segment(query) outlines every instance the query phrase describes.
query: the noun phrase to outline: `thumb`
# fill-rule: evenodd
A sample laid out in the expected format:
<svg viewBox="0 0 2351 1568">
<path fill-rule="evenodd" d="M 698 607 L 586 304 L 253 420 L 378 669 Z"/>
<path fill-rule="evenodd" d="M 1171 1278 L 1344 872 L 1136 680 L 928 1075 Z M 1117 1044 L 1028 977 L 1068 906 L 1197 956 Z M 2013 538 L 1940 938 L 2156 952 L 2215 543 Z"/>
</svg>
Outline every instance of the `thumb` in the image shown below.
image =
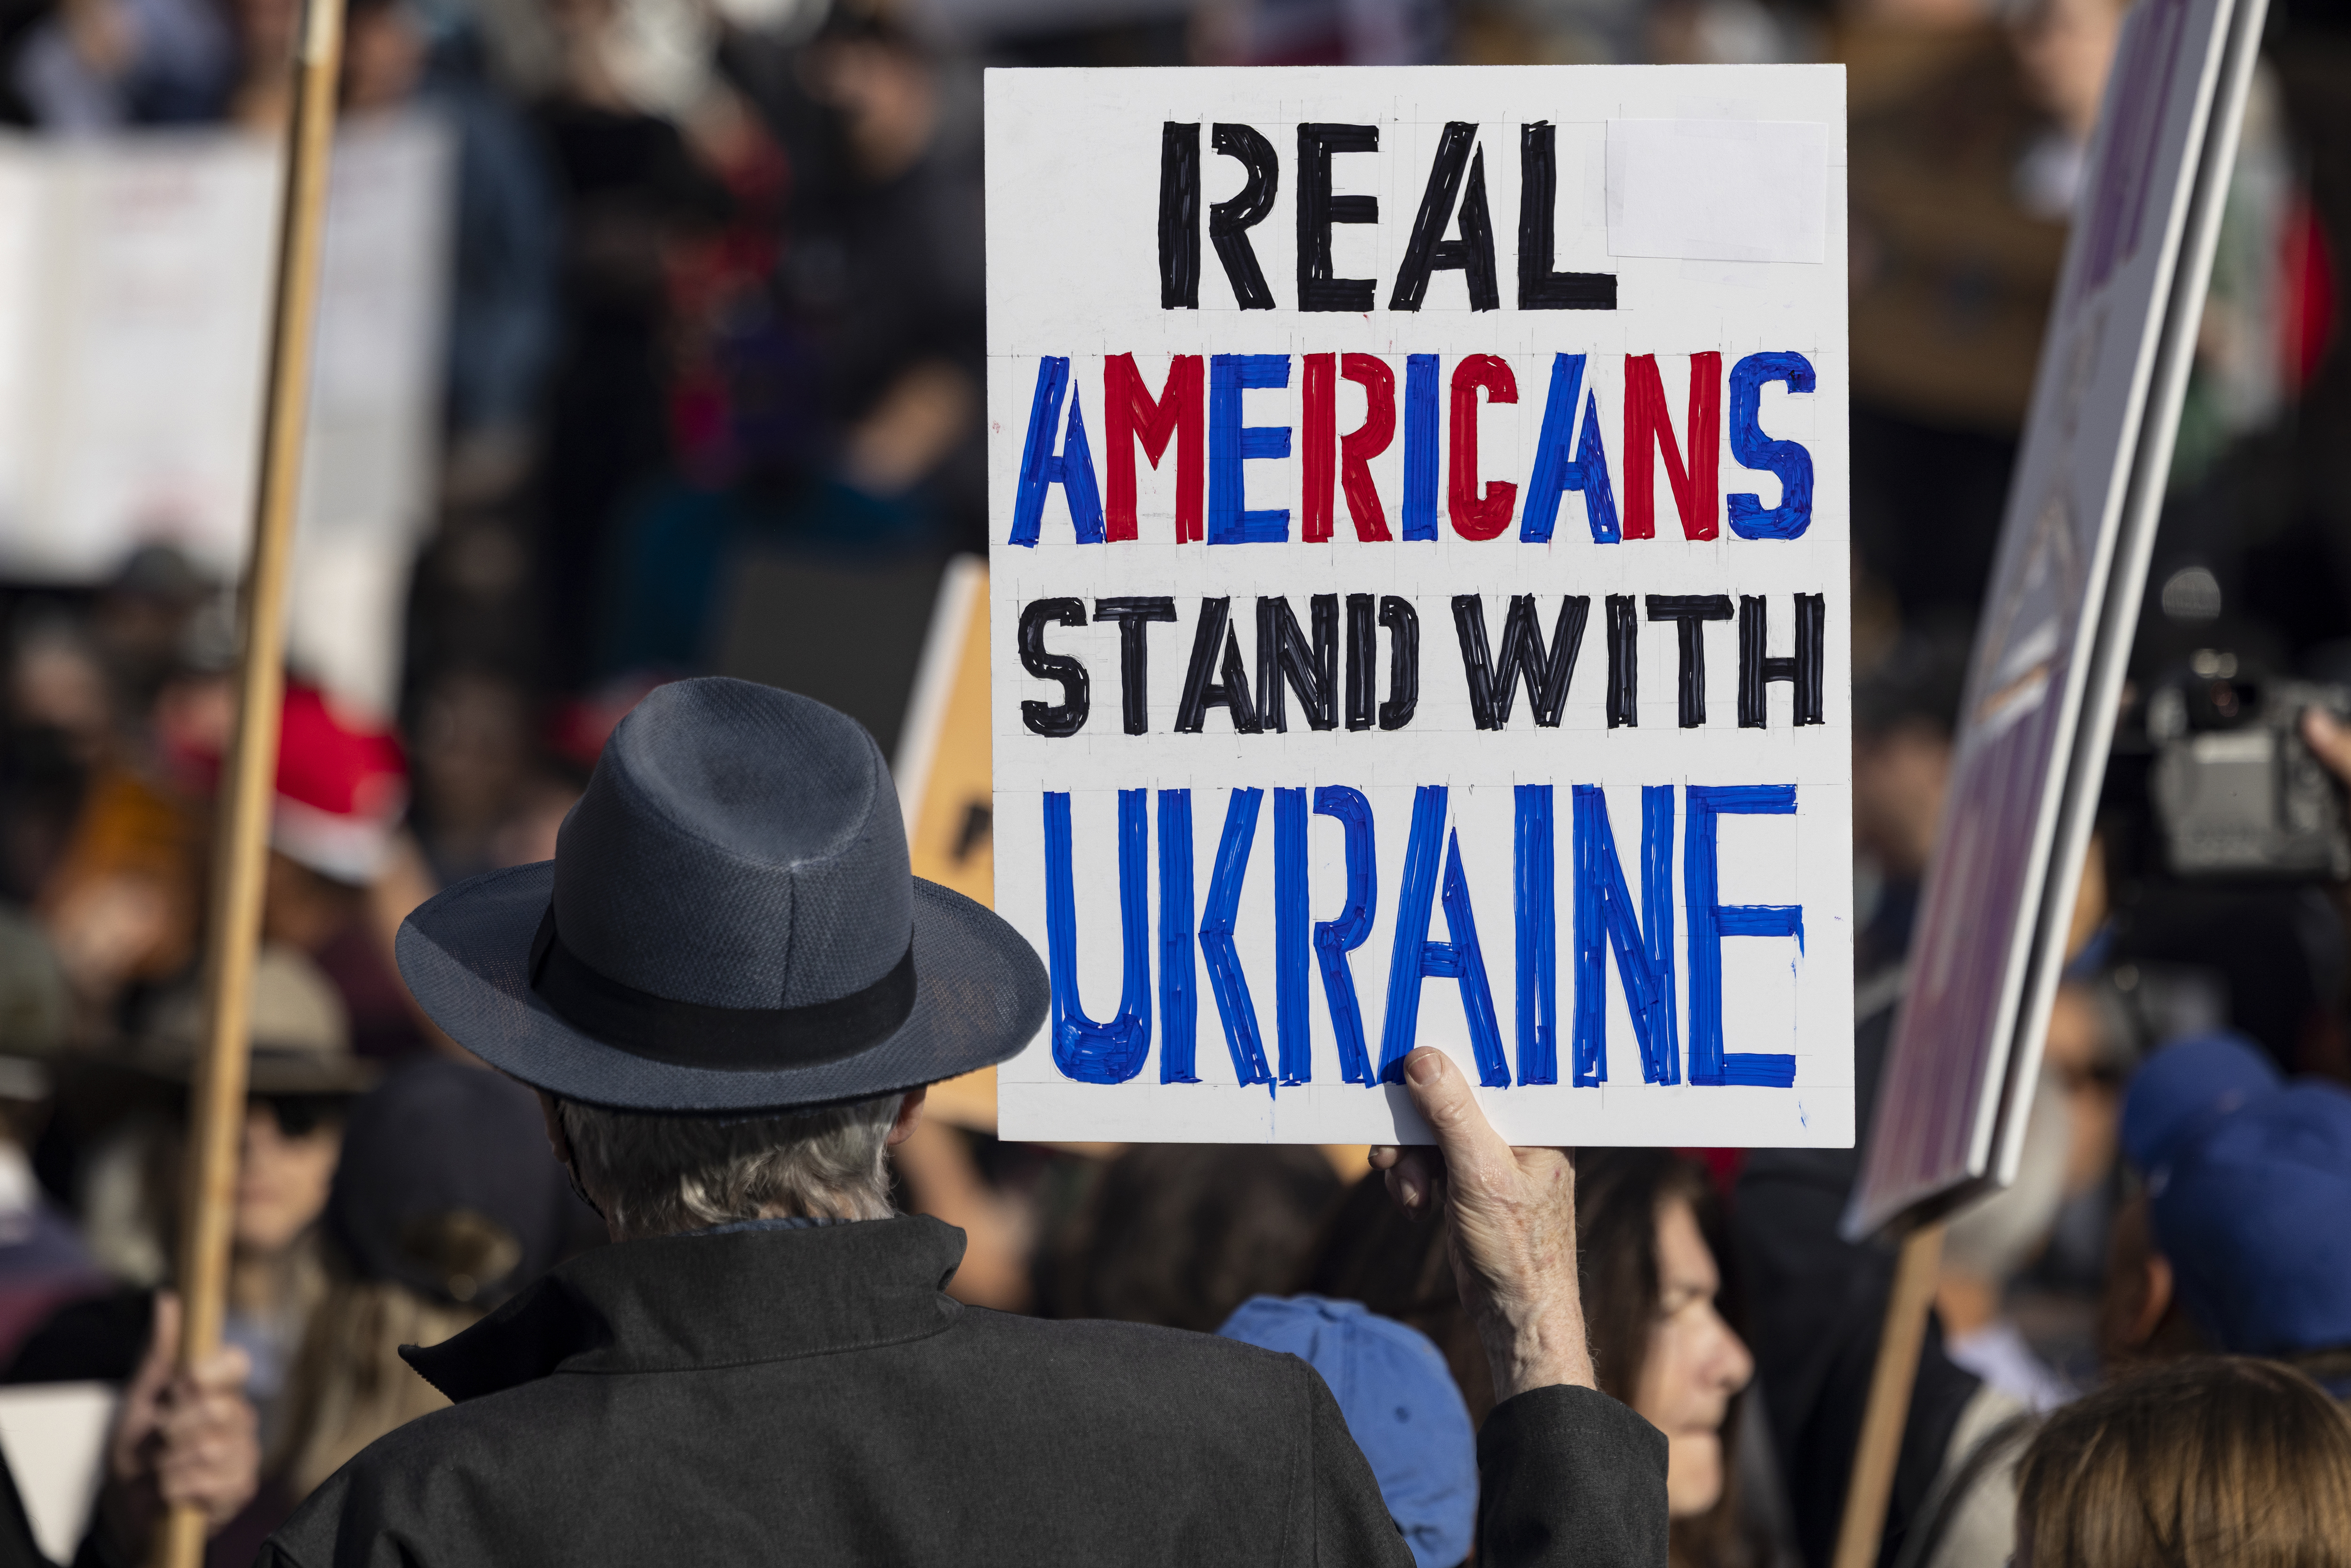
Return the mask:
<svg viewBox="0 0 2351 1568">
<path fill-rule="evenodd" d="M 127 1483 L 138 1479 L 142 1470 L 141 1451 L 157 1427 L 162 1396 L 173 1374 L 182 1316 L 180 1301 L 172 1292 L 162 1291 L 155 1296 L 150 1343 L 140 1367 L 125 1391 L 109 1447 L 110 1466 L 115 1480 Z"/>
<path fill-rule="evenodd" d="M 1413 1051 L 1404 1062 L 1404 1077 L 1414 1105 L 1432 1131 L 1458 1197 L 1484 1190 L 1513 1164 L 1511 1150 L 1486 1117 L 1463 1073 L 1443 1051 L 1430 1046 Z"/>
<path fill-rule="evenodd" d="M 172 1291 L 158 1291 L 154 1300 L 150 1343 L 126 1397 L 126 1406 L 133 1407 L 153 1404 L 172 1376 L 177 1357 L 183 1313 L 180 1299 Z"/>
</svg>

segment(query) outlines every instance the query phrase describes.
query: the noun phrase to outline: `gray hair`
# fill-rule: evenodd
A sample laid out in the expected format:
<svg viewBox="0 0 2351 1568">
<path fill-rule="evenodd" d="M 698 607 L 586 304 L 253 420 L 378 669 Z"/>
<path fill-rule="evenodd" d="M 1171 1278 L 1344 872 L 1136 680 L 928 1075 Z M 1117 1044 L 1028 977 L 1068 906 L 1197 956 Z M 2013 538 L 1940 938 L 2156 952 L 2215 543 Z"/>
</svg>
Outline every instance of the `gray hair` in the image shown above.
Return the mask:
<svg viewBox="0 0 2351 1568">
<path fill-rule="evenodd" d="M 616 1239 L 629 1239 L 673 1234 L 758 1218 L 798 1216 L 849 1220 L 889 1218 L 893 1213 L 885 1156 L 887 1137 L 904 1095 L 896 1093 L 809 1111 L 735 1120 L 617 1111 L 559 1099 L 556 1102 L 580 1187 L 601 1212 Z"/>
</svg>

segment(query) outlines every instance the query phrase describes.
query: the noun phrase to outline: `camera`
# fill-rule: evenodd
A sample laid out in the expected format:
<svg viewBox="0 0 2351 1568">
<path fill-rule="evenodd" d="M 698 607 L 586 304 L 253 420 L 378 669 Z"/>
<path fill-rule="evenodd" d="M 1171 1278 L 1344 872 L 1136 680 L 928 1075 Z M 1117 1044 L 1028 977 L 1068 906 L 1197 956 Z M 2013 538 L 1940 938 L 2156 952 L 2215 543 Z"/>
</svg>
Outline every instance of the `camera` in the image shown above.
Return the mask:
<svg viewBox="0 0 2351 1568">
<path fill-rule="evenodd" d="M 2300 737 L 2300 717 L 2314 706 L 2351 717 L 2351 688 L 2241 674 L 2235 653 L 2207 649 L 2192 654 L 2186 671 L 2149 689 L 2142 716 L 2150 757 L 2146 789 L 2156 834 L 2171 874 L 2183 878 L 2303 880 L 2351 878 L 2351 830 L 2347 831 L 2342 790 Z"/>
</svg>

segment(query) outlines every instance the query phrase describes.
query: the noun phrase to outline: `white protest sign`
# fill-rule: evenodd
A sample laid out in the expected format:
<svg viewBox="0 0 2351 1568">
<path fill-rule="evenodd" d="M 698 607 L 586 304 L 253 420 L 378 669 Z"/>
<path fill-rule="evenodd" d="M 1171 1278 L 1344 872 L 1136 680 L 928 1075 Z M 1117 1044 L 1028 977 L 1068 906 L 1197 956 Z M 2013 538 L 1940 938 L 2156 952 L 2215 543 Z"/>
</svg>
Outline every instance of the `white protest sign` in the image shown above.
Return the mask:
<svg viewBox="0 0 2351 1568">
<path fill-rule="evenodd" d="M 242 132 L 210 131 L 83 139 L 0 138 L 0 571 L 25 581 L 86 581 L 106 578 L 141 543 L 175 544 L 220 578 L 242 568 L 257 471 L 279 171 L 277 144 Z M 290 634 L 295 658 L 340 695 L 389 712 L 396 697 L 400 619 L 415 538 L 430 517 L 454 183 L 454 136 L 437 118 L 408 114 L 352 120 L 340 130 L 331 173 Z"/>
<path fill-rule="evenodd" d="M 2263 10 L 2262 0 L 2139 0 L 2117 47 L 2038 371 L 2032 409 L 1971 664 L 1949 789 L 1912 946 L 1908 987 L 1890 1048 L 1869 1146 L 1845 1222 L 1850 1235 L 1869 1233 L 1913 1210 L 2012 1180 L 2140 598 Z"/>
<path fill-rule="evenodd" d="M 1000 1131 L 1014 1138 L 1353 1142 L 1426 1137 L 1396 1080 L 1408 1050 L 1434 1043 L 1458 1058 L 1499 1129 L 1520 1143 L 1848 1145 L 1852 1133 L 1844 79 L 1839 68 L 996 70 L 987 80 L 995 905 L 1049 958 L 1055 998 L 1046 1030 L 999 1073 Z M 1707 158 L 1733 161 L 1734 208 Z"/>
</svg>

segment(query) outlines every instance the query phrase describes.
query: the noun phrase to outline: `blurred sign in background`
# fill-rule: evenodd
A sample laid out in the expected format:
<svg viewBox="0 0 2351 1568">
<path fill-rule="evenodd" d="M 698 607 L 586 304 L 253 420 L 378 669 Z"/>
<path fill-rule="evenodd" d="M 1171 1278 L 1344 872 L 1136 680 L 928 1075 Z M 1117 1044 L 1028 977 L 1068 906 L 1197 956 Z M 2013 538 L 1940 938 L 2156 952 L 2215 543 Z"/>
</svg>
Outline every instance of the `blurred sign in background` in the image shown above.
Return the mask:
<svg viewBox="0 0 2351 1568">
<path fill-rule="evenodd" d="M 0 141 L 0 573 L 23 581 L 103 580 L 138 545 L 173 544 L 206 574 L 227 579 L 240 568 L 256 484 L 279 155 L 273 142 L 233 131 L 99 140 Z M 295 659 L 326 687 L 380 714 L 395 708 L 406 570 L 431 517 L 453 178 L 451 133 L 435 119 L 402 117 L 353 124 L 340 136 L 333 169 L 291 633 Z"/>
</svg>

